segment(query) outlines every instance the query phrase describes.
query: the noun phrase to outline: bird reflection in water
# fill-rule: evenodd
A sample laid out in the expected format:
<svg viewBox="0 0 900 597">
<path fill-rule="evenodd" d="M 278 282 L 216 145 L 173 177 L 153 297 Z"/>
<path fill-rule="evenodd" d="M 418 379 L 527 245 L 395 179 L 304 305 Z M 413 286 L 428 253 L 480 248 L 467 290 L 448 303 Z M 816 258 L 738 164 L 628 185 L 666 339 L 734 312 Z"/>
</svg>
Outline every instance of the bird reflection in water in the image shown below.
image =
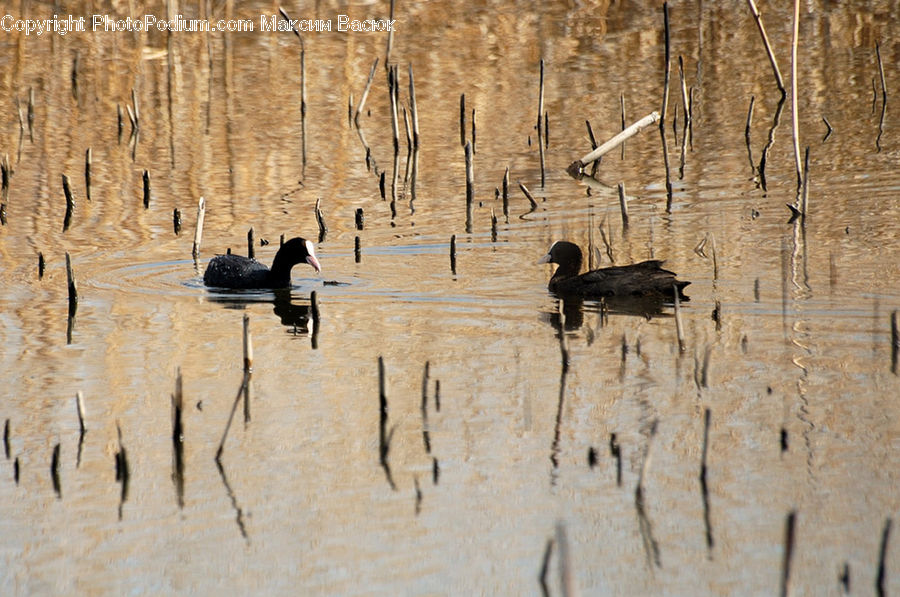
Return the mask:
<svg viewBox="0 0 900 597">
<path fill-rule="evenodd" d="M 604 326 L 608 321 L 609 315 L 639 317 L 648 320 L 658 317 L 666 318 L 673 317 L 672 302 L 660 296 L 654 296 L 604 297 L 596 299 L 587 299 L 577 296 L 557 296 L 559 303 L 558 308 L 542 313 L 542 318 L 557 331 L 564 327 L 565 331 L 576 331 L 583 326 L 585 313 L 598 313 L 600 327 Z"/>
<path fill-rule="evenodd" d="M 296 335 L 309 335 L 309 323 L 313 313 L 312 296 L 310 299 L 294 298 L 291 288 L 281 288 L 270 291 L 224 291 L 208 295 L 210 301 L 221 304 L 227 308 L 236 309 L 244 309 L 246 305 L 260 303 L 271 303 L 275 314 L 284 326 L 289 327 L 289 333 Z M 317 322 L 314 322 L 313 331 L 318 332 Z"/>
</svg>

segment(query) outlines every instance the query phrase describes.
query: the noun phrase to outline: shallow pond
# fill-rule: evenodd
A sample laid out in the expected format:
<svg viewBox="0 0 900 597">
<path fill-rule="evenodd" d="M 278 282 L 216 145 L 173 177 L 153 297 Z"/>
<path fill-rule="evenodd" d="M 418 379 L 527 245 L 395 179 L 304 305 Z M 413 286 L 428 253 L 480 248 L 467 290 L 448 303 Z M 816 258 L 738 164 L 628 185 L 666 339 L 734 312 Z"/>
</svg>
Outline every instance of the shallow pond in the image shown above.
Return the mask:
<svg viewBox="0 0 900 597">
<path fill-rule="evenodd" d="M 184 18 L 250 19 L 254 32 L 92 32 L 90 14 L 115 11 L 76 2 L 54 12 L 86 17 L 86 31 L 63 34 L 0 30 L 0 130 L 11 173 L 0 235 L 0 423 L 6 423 L 0 475 L 0 582 L 1 594 L 574 594 L 773 594 L 788 580 L 792 593 L 900 591 L 900 554 L 891 522 L 899 509 L 900 414 L 890 318 L 900 306 L 898 123 L 891 101 L 898 86 L 897 3 L 804 3 L 800 15 L 798 120 L 800 149 L 809 148 L 807 217 L 789 222 L 798 191 L 789 100 L 783 105 L 756 26 L 745 3 L 675 2 L 670 7 L 672 71 L 664 140 L 653 125 L 605 156 L 593 180 L 571 178 L 565 168 L 591 149 L 585 119 L 601 143 L 630 123 L 662 107 L 665 50 L 663 14 L 657 5 L 598 3 L 398 3 L 389 62 L 398 66 L 400 105 L 409 111 L 409 65 L 414 75 L 421 148 L 410 162 L 401 110 L 398 161 L 394 158 L 384 32 L 304 32 L 306 123 L 301 122 L 301 44 L 293 33 L 260 31 L 277 6 L 258 2 L 180 6 Z M 536 262 L 560 238 L 588 247 L 595 267 L 658 258 L 691 284 L 680 310 L 685 348 L 680 349 L 673 305 L 561 304 L 546 288 L 553 268 Z M 257 259 L 270 264 L 282 236 L 318 239 L 318 199 L 328 231 L 316 247 L 323 272 L 297 266 L 290 291 L 233 293 L 206 290 L 201 277 L 208 259 L 229 249 L 244 255 L 251 226 Z M 388 18 L 388 4 L 284 4 L 294 19 Z M 790 83 L 791 6 L 763 5 L 763 17 L 784 77 Z M 248 419 L 239 400 L 244 375 L 243 327 L 246 316 L 253 345 Z M 181 375 L 183 452 L 175 457 L 172 398 Z M 467 209 L 463 136 L 474 145 L 474 203 Z M 29 3 L 4 22 L 53 16 L 50 4 Z M 198 259 L 191 258 L 199 198 L 207 205 Z M 77 282 L 78 306 L 69 318 L 66 253 Z M 542 58 L 547 138 L 536 131 Z M 356 127 L 350 122 L 376 58 L 373 82 Z M 680 71 L 693 109 L 686 139 Z M 65 231 L 64 174 L 76 206 Z M 629 225 L 619 216 L 618 182 L 628 197 Z M 166 14 L 161 6 L 135 6 L 135 16 Z M 888 106 L 884 106 L 876 43 L 883 63 Z M 80 434 L 77 393 L 83 395 L 85 434 Z M 508 202 L 496 194 L 509 167 Z M 91 149 L 90 200 L 83 172 Z M 464 94 L 466 123 L 460 132 L 460 95 Z"/>
</svg>

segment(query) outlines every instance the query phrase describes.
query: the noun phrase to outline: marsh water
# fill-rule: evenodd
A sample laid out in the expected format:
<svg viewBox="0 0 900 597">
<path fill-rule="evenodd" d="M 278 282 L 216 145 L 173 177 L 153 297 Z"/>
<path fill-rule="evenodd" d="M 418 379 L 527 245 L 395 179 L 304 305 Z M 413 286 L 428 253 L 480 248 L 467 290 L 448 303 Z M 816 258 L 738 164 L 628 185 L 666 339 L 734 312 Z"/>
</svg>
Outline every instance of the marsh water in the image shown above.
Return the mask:
<svg viewBox="0 0 900 597">
<path fill-rule="evenodd" d="M 387 32 L 337 31 L 338 17 L 389 19 L 389 3 L 284 3 L 291 18 L 332 20 L 332 32 L 303 32 L 307 123 L 301 123 L 301 44 L 293 33 L 261 31 L 278 6 L 262 2 L 169 6 L 187 19 L 249 19 L 253 32 L 91 31 L 91 15 L 167 17 L 162 4 L 12 3 L 8 19 L 86 17 L 86 31 L 40 34 L 0 30 L 0 139 L 11 170 L 0 237 L 0 421 L 6 424 L 0 465 L 0 593 L 5 595 L 310 594 L 517 595 L 540 594 L 774 594 L 786 583 L 794 594 L 870 594 L 900 590 L 900 549 L 890 528 L 900 506 L 900 383 L 892 368 L 891 314 L 900 307 L 897 80 L 897 2 L 801 3 L 798 60 L 798 143 L 809 150 L 807 215 L 789 222 L 798 191 L 789 99 L 784 105 L 753 18 L 744 2 L 673 2 L 669 8 L 672 67 L 664 140 L 653 125 L 606 156 L 592 180 L 571 178 L 565 168 L 591 149 L 585 119 L 602 143 L 630 123 L 662 107 L 665 54 L 662 10 L 652 2 L 397 3 L 390 57 Z M 595 267 L 656 258 L 691 283 L 680 309 L 685 347 L 680 349 L 672 304 L 649 309 L 589 301 L 563 307 L 546 289 L 553 267 L 535 263 L 560 238 L 581 244 Z M 247 253 L 247 229 L 254 228 L 256 258 L 270 264 L 282 236 L 319 240 L 316 200 L 329 230 L 317 247 L 322 273 L 297 265 L 289 292 L 221 293 L 202 286 L 205 262 L 219 252 Z M 413 186 L 401 111 L 396 182 L 386 63 L 398 65 L 400 106 L 409 109 L 409 65 L 413 69 L 420 136 Z M 789 86 L 792 7 L 784 2 L 759 6 L 785 81 Z M 244 377 L 243 322 L 247 315 L 252 342 L 249 421 L 239 404 L 217 465 L 216 455 Z M 459 122 L 461 94 L 465 94 L 465 138 L 474 144 L 474 204 L 466 210 L 466 169 Z M 172 398 L 180 371 L 184 404 L 182 460 L 174 459 Z M 207 205 L 198 259 L 191 256 L 200 197 Z M 376 57 L 375 76 L 356 128 L 350 121 Z M 78 306 L 69 318 L 66 253 L 77 282 Z M 536 134 L 542 59 L 547 136 Z M 679 58 L 691 107 L 691 126 L 685 139 Z M 67 230 L 62 175 L 68 176 L 76 206 Z M 628 197 L 629 226 L 619 216 L 618 182 Z M 508 209 L 496 192 L 510 168 Z M 86 150 L 91 149 L 90 200 L 84 175 Z M 83 395 L 85 434 L 80 434 L 77 393 Z M 139 132 L 133 137 L 128 111 L 137 107 Z M 383 365 L 385 410 L 380 402 L 379 359 Z M 149 203 L 144 207 L 143 172 L 150 178 Z"/>
</svg>

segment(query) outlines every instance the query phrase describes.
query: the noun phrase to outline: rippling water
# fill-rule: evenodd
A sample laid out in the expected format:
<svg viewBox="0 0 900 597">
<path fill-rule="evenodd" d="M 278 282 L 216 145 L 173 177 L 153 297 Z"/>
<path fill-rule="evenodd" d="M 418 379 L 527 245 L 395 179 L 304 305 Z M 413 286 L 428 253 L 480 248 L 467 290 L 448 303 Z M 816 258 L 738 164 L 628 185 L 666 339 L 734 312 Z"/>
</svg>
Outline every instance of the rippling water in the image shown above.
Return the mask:
<svg viewBox="0 0 900 597">
<path fill-rule="evenodd" d="M 0 31 L 0 130 L 12 173 L 0 241 L 0 420 L 8 424 L 0 480 L 0 594 L 541 594 L 540 575 L 549 544 L 548 593 L 561 595 L 564 575 L 581 594 L 772 594 L 781 588 L 788 514 L 796 513 L 789 577 L 792 593 L 872 592 L 877 582 L 896 593 L 899 552 L 889 526 L 897 511 L 898 380 L 892 369 L 891 316 L 899 307 L 897 118 L 893 115 L 898 3 L 809 4 L 800 11 L 799 118 L 802 147 L 810 146 L 808 218 L 788 223 L 797 190 L 788 101 L 774 129 L 779 95 L 749 10 L 741 3 L 676 3 L 671 6 L 673 73 L 665 135 L 673 190 L 668 199 L 660 133 L 652 126 L 606 157 L 591 185 L 568 177 L 564 168 L 589 150 L 585 119 L 602 143 L 620 130 L 622 98 L 629 123 L 660 107 L 664 54 L 662 14 L 656 6 L 600 2 L 581 4 L 398 3 L 391 61 L 399 66 L 401 106 L 408 107 L 408 64 L 414 69 L 421 138 L 414 197 L 401 114 L 397 198 L 392 201 L 393 155 L 383 33 L 306 33 L 307 163 L 302 165 L 299 43 L 291 33 L 71 33 L 65 36 Z M 681 308 L 686 350 L 679 351 L 673 307 L 559 303 L 545 288 L 552 269 L 536 263 L 555 239 L 595 245 L 600 266 L 659 258 L 691 284 Z M 298 265 L 289 291 L 226 293 L 202 286 L 204 264 L 218 252 L 246 253 L 246 231 L 254 227 L 257 259 L 270 264 L 282 236 L 317 238 L 316 199 L 330 230 L 316 248 L 324 271 Z M 387 4 L 283 5 L 292 18 L 387 17 Z M 790 7 L 763 6 L 763 15 L 783 72 L 789 81 Z M 475 201 L 468 226 L 459 96 L 465 94 L 468 140 L 475 111 Z M 186 17 L 260 18 L 271 4 L 179 6 Z M 248 315 L 253 351 L 249 422 L 237 400 L 243 377 L 242 327 Z M 543 186 L 535 128 L 541 58 L 549 135 Z M 172 397 L 179 372 L 183 380 L 183 470 L 174 458 Z M 346 108 L 358 104 L 375 57 L 380 60 L 360 123 L 368 154 Z M 690 143 L 684 141 L 678 57 L 694 101 Z M 80 295 L 74 318 L 68 318 L 65 254 L 70 255 Z M 190 258 L 199 197 L 208 205 L 199 258 Z M 77 204 L 67 231 L 61 175 L 69 176 Z M 875 43 L 883 58 L 889 106 L 883 116 Z M 624 182 L 631 224 L 623 228 L 615 187 Z M 510 167 L 508 214 L 494 192 Z M 385 366 L 386 420 L 379 410 L 379 358 Z M 83 160 L 92 149 L 92 198 L 86 198 Z M 139 109 L 140 134 L 129 140 L 133 89 Z M 86 435 L 80 436 L 75 392 L 84 394 Z M 238 405 L 218 467 L 215 456 L 234 405 Z M 129 474 L 125 493 L 115 462 L 124 449 Z M 53 15 L 49 4 L 28 4 L 30 17 Z M 706 497 L 700 479 L 707 412 Z M 152 181 L 149 207 L 143 207 L 143 170 Z M 758 167 L 771 136 L 763 190 Z M 93 10 L 78 2 L 63 9 L 77 16 Z M 516 183 L 523 182 L 537 198 L 533 209 Z M 356 231 L 353 215 L 362 208 L 366 226 Z M 28 127 L 29 90 L 33 95 L 33 132 Z"/>
</svg>

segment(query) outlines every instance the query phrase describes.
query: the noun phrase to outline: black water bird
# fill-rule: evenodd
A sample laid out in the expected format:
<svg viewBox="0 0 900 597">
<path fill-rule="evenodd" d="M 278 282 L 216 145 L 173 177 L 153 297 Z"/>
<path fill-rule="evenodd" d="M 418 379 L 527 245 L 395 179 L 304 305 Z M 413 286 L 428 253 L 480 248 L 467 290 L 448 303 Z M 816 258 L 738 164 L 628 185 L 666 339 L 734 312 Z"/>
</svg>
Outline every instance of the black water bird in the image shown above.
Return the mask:
<svg viewBox="0 0 900 597">
<path fill-rule="evenodd" d="M 318 272 L 322 270 L 316 256 L 313 242 L 298 237 L 285 242 L 276 253 L 271 269 L 254 259 L 232 254 L 218 255 L 209 262 L 203 278 L 206 286 L 231 289 L 267 289 L 286 288 L 291 285 L 291 270 L 295 264 L 308 263 Z"/>
<path fill-rule="evenodd" d="M 642 297 L 674 300 L 676 289 L 680 300 L 688 300 L 682 289 L 691 282 L 677 280 L 675 273 L 662 268 L 663 261 L 651 260 L 624 266 L 617 266 L 594 270 L 581 274 L 582 253 L 579 247 L 573 243 L 565 241 L 557 241 L 550 248 L 547 255 L 540 259 L 538 263 L 554 263 L 558 266 L 549 283 L 548 289 L 556 295 L 587 298 L 596 297 Z"/>
</svg>

